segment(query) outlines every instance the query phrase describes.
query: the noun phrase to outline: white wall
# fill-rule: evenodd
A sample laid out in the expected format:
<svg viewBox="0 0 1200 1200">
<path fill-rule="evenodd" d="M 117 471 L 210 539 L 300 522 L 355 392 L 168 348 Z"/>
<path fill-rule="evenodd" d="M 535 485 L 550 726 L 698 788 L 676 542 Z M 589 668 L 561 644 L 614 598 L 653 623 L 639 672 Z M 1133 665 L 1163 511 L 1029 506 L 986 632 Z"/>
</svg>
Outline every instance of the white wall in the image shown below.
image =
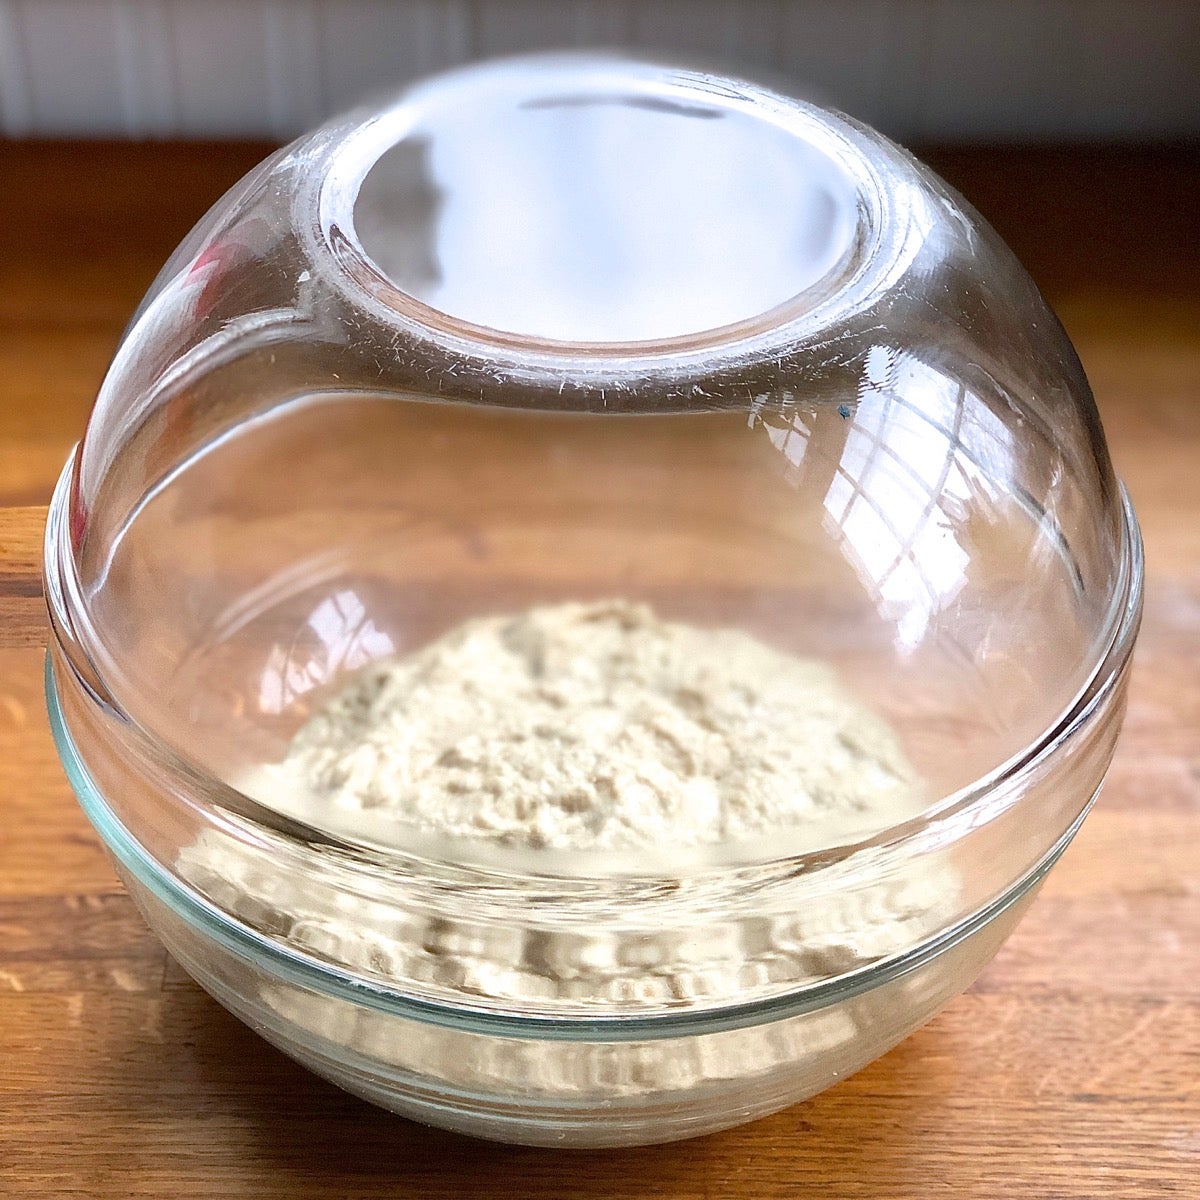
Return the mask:
<svg viewBox="0 0 1200 1200">
<path fill-rule="evenodd" d="M 0 132 L 12 135 L 291 135 L 371 89 L 470 58 L 541 47 L 617 45 L 724 56 L 791 75 L 804 88 L 903 139 L 1188 137 L 1200 134 L 1200 0 L 0 0 Z"/>
</svg>

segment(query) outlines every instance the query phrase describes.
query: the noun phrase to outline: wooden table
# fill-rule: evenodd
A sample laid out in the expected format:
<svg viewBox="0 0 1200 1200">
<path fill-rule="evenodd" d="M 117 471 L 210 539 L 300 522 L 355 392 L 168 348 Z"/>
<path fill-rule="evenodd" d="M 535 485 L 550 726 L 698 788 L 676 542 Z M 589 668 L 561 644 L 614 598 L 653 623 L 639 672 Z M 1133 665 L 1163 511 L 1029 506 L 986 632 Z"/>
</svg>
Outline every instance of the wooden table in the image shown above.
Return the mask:
<svg viewBox="0 0 1200 1200">
<path fill-rule="evenodd" d="M 1107 791 L 1015 936 L 969 992 L 891 1054 L 825 1095 L 752 1126 L 673 1147 L 571 1155 L 478 1144 L 408 1124 L 358 1102 L 293 1065 L 225 1013 L 169 961 L 122 892 L 55 759 L 40 694 L 44 629 L 38 572 L 40 530 L 53 481 L 85 418 L 124 321 L 166 255 L 202 210 L 264 153 L 267 147 L 0 145 L 0 1195 L 16 1197 L 578 1197 L 906 1198 L 1200 1196 L 1200 397 L 1200 256 L 1195 209 L 1200 193 L 1200 155 L 1186 151 L 961 151 L 928 155 L 999 227 L 1055 302 L 1093 378 L 1117 463 L 1138 506 L 1149 552 L 1147 604 L 1128 721 Z"/>
</svg>

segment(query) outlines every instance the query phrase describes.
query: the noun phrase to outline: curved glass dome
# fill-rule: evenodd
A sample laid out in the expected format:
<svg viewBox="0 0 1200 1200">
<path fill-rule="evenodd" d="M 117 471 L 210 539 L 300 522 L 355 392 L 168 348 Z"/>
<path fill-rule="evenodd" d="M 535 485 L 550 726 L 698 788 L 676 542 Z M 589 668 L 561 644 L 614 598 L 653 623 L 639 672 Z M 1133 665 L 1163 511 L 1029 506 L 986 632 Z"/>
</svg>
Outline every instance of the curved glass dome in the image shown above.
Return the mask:
<svg viewBox="0 0 1200 1200">
<path fill-rule="evenodd" d="M 1088 810 L 1115 746 L 1142 594 L 1138 528 L 1111 468 L 1090 390 L 1067 338 L 1025 272 L 970 207 L 905 152 L 851 120 L 735 79 L 607 57 L 550 57 L 491 64 L 443 76 L 333 122 L 277 153 L 216 204 L 166 265 L 130 324 L 49 513 L 45 579 L 52 622 L 48 698 L 58 746 L 80 800 L 150 922 L 183 966 L 223 1003 L 287 1052 L 360 1095 L 421 1120 L 508 1140 L 595 1145 L 661 1140 L 722 1128 L 813 1094 L 877 1057 L 967 985 L 1004 939 Z M 633 848 L 517 843 L 372 819 L 371 810 L 256 786 L 354 675 L 370 664 L 424 648 L 465 621 L 568 601 L 664 617 L 703 669 L 744 652 L 754 671 L 709 671 L 751 732 L 734 737 L 674 679 L 676 711 L 737 756 L 761 739 L 785 765 L 769 782 L 785 816 L 682 846 L 681 825 L 718 804 L 688 777 Z M 530 727 L 521 749 L 536 800 L 568 810 L 547 777 L 573 712 Z M 872 737 L 889 747 L 832 806 L 804 805 Z M 457 660 L 450 682 L 500 705 L 486 675 Z M 830 683 L 755 693 L 753 680 L 791 670 Z M 409 764 L 410 701 L 380 753 Z M 475 795 L 465 784 L 421 812 L 434 817 Z M 598 728 L 621 733 L 609 692 Z M 735 800 L 760 803 L 751 769 Z M 652 723 L 639 717 L 640 747 L 658 747 Z M 817 712 L 836 684 L 838 721 Z"/>
<path fill-rule="evenodd" d="M 978 215 L 910 155 L 849 119 L 741 82 L 612 58 L 554 57 L 475 67 L 410 89 L 382 108 L 355 112 L 278 152 L 216 204 L 162 271 L 127 331 L 57 504 L 70 515 L 52 538 L 51 589 L 71 598 L 59 620 L 74 663 L 96 694 L 197 774 L 230 782 L 249 764 L 277 758 L 310 711 L 365 662 L 419 646 L 468 616 L 563 599 L 627 597 L 701 626 L 736 625 L 779 649 L 832 662 L 859 699 L 893 723 L 935 809 L 1031 754 L 1085 697 L 1132 601 L 1133 536 L 1085 377 L 1066 336 L 1027 275 Z"/>
</svg>

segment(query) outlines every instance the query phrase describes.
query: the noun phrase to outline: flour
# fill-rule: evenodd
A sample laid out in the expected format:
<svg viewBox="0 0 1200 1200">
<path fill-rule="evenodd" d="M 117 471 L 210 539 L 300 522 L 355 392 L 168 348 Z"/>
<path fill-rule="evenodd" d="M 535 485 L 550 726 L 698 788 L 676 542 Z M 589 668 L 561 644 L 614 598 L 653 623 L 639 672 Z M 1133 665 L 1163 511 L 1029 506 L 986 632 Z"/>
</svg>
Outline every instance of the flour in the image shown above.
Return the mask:
<svg viewBox="0 0 1200 1200">
<path fill-rule="evenodd" d="M 297 731 L 283 760 L 246 774 L 240 788 L 281 812 L 331 830 L 346 825 L 401 848 L 414 830 L 541 856 L 586 849 L 614 855 L 650 847 L 710 847 L 771 834 L 809 840 L 810 850 L 908 819 L 922 807 L 921 787 L 889 728 L 847 694 L 830 667 L 778 653 L 746 634 L 665 621 L 644 605 L 612 602 L 550 606 L 467 622 L 419 651 L 365 668 Z M 958 880 L 947 866 L 917 863 L 879 887 L 859 889 L 851 872 L 812 902 L 797 906 L 786 886 L 773 901 L 754 876 L 723 898 L 685 875 L 643 891 L 593 885 L 604 912 L 590 921 L 570 895 L 549 905 L 545 880 L 510 878 L 505 909 L 488 880 L 429 885 L 416 873 L 370 875 L 329 855 L 318 871 L 299 849 L 263 846 L 212 827 L 180 855 L 179 872 L 213 902 L 304 953 L 423 999 L 579 1018 L 754 1001 L 844 973 L 909 949 L 947 921 L 957 904 Z M 902 1008 L 929 1009 L 935 980 L 897 983 L 909 996 L 866 996 L 781 1023 L 647 1043 L 531 1040 L 444 1029 L 279 982 L 262 982 L 258 1000 L 288 1027 L 407 1073 L 418 1087 L 447 1083 L 501 1096 L 535 1093 L 573 1104 L 589 1096 L 646 1096 L 808 1063 L 815 1073 L 837 1046 L 882 1044 Z"/>
<path fill-rule="evenodd" d="M 732 842 L 818 822 L 824 830 L 912 810 L 916 789 L 913 775 L 888 728 L 847 695 L 828 666 L 780 654 L 741 631 L 703 629 L 660 619 L 646 606 L 617 601 L 540 607 L 514 615 L 474 619 L 416 653 L 370 666 L 297 733 L 283 762 L 250 778 L 243 786 L 327 827 L 338 823 L 339 814 L 368 814 L 377 837 L 403 826 L 451 837 L 549 850 L 623 850 Z"/>
</svg>

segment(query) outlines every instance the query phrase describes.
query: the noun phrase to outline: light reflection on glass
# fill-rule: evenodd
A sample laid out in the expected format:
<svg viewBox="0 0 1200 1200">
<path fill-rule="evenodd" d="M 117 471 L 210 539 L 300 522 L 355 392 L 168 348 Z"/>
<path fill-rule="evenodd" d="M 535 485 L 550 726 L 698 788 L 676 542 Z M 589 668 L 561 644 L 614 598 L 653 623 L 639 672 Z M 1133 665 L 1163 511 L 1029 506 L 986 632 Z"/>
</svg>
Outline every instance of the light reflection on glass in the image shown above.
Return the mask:
<svg viewBox="0 0 1200 1200">
<path fill-rule="evenodd" d="M 842 444 L 840 457 L 824 494 L 825 525 L 874 600 L 880 616 L 894 624 L 901 647 L 913 649 L 922 641 L 936 615 L 954 602 L 966 583 L 971 557 L 969 523 L 981 505 L 1004 490 L 1015 457 L 1011 431 L 978 395 L 928 364 L 887 346 L 876 346 L 867 357 L 856 406 Z M 786 452 L 794 433 L 771 432 L 772 439 L 794 464 L 804 451 Z"/>
<path fill-rule="evenodd" d="M 622 92 L 621 77 L 601 73 L 594 88 L 523 104 L 499 85 L 481 101 L 468 89 L 414 105 L 412 132 L 383 156 L 365 180 L 355 207 L 355 224 L 367 253 L 401 289 L 434 307 L 477 325 L 553 339 L 592 342 L 670 338 L 757 317 L 823 279 L 848 252 L 858 220 L 856 187 L 831 158 L 783 126 L 720 104 L 653 102 Z"/>
<path fill-rule="evenodd" d="M 260 679 L 259 710 L 265 713 L 276 714 L 286 711 L 300 696 L 329 682 L 343 671 L 353 671 L 374 660 L 394 653 L 395 645 L 391 637 L 374 624 L 357 594 L 352 590 L 342 590 L 322 599 L 288 644 L 275 643 L 271 648 Z"/>
</svg>

